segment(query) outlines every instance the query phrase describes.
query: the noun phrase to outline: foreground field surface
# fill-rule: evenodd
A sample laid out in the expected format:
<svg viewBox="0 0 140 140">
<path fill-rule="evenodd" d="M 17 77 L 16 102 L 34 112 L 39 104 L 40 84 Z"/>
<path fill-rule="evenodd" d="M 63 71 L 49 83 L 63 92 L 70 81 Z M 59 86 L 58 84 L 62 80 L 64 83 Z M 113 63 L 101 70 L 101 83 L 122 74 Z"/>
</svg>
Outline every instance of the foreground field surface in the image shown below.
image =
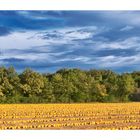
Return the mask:
<svg viewBox="0 0 140 140">
<path fill-rule="evenodd" d="M 121 130 L 134 129 L 140 129 L 140 103 L 97 103 L 93 104 L 10 104 L 0 105 L 0 128 L 1 130 L 10 129 L 95 129 L 102 130 L 100 129 L 107 130 L 113 130 L 117 129 Z"/>
</svg>

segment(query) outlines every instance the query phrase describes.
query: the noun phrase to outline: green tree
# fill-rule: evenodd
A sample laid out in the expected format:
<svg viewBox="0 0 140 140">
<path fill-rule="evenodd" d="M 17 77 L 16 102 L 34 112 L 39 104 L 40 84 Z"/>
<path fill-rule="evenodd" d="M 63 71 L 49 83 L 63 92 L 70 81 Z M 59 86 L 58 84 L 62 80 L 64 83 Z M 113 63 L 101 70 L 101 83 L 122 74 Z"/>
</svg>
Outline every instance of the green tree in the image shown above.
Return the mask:
<svg viewBox="0 0 140 140">
<path fill-rule="evenodd" d="M 120 101 L 123 101 L 128 100 L 128 96 L 132 93 L 134 92 L 135 88 L 135 84 L 134 80 L 130 74 L 124 74 L 120 76 L 118 82 L 118 87 L 119 85 L 118 91 L 118 95 L 120 99 Z"/>
<path fill-rule="evenodd" d="M 30 96 L 37 96 L 41 95 L 44 87 L 44 77 L 40 74 L 29 69 L 26 69 L 20 76 L 21 82 L 21 86 L 20 84 L 21 91 L 24 95 L 25 96 L 29 97 Z"/>
</svg>

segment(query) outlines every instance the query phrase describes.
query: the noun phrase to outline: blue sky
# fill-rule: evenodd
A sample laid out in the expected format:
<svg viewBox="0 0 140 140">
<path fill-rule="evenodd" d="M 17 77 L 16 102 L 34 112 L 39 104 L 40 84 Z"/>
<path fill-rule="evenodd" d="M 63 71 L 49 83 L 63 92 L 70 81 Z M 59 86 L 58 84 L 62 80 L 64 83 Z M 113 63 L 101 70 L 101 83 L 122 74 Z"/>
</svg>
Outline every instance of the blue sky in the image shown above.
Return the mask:
<svg viewBox="0 0 140 140">
<path fill-rule="evenodd" d="M 117 72 L 128 72 L 136 70 L 140 70 L 140 11 L 0 11 L 0 65 L 3 65 L 7 67 L 14 66 L 19 73 L 28 67 L 40 72 L 54 72 L 59 69 L 64 68 L 70 68 L 93 69 L 110 69 Z"/>
</svg>

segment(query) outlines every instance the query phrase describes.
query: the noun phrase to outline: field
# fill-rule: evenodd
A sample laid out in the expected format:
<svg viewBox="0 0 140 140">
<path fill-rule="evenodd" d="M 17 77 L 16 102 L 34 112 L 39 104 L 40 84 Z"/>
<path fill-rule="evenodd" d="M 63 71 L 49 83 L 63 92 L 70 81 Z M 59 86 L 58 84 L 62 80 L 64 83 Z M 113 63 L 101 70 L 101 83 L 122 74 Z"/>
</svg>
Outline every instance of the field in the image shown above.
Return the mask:
<svg viewBox="0 0 140 140">
<path fill-rule="evenodd" d="M 63 129 L 95 129 L 102 130 L 100 129 L 107 130 L 123 130 L 140 129 L 140 103 L 96 103 L 92 104 L 6 104 L 0 105 L 0 130 L 11 129 Z"/>
</svg>

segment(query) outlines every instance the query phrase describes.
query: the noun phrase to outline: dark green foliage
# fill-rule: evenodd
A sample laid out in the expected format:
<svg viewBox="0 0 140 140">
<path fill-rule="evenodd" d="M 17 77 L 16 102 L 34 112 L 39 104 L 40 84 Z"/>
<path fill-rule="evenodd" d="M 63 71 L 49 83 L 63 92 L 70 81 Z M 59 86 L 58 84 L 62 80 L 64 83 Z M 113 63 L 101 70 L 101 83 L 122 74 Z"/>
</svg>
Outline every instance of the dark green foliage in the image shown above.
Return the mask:
<svg viewBox="0 0 140 140">
<path fill-rule="evenodd" d="M 120 75 L 116 73 L 109 70 L 93 70 L 85 71 L 78 69 L 62 69 L 53 74 L 42 74 L 34 71 L 30 69 L 26 69 L 23 73 L 19 74 L 15 71 L 13 67 L 8 68 L 0 67 L 0 103 L 72 103 L 79 102 L 83 103 L 88 102 L 116 102 L 133 101 L 136 97 L 136 95 L 139 96 L 140 90 L 140 72 L 126 73 Z"/>
</svg>

